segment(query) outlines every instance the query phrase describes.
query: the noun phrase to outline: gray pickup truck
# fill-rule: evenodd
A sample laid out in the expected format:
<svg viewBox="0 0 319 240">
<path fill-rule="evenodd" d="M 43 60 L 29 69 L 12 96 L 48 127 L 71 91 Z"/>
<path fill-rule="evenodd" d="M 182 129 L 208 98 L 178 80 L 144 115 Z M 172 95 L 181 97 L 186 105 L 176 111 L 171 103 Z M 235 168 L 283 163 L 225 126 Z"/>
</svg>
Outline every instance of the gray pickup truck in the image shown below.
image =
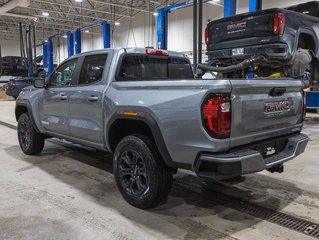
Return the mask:
<svg viewBox="0 0 319 240">
<path fill-rule="evenodd" d="M 303 86 L 301 80 L 260 78 L 254 79 L 221 79 L 203 80 L 195 78 L 190 62 L 184 55 L 175 52 L 144 48 L 110 49 L 90 52 L 71 57 L 62 63 L 46 81 L 35 80 L 32 87 L 23 90 L 17 100 L 15 112 L 18 123 L 18 138 L 22 151 L 29 155 L 39 154 L 43 150 L 45 138 L 54 137 L 102 150 L 114 153 L 114 173 L 116 182 L 123 197 L 133 206 L 146 209 L 163 202 L 169 194 L 174 174 L 178 168 L 192 170 L 200 177 L 211 179 L 226 179 L 267 169 L 272 172 L 283 172 L 283 163 L 302 153 L 306 147 L 309 138 L 301 133 L 304 114 L 304 105 Z"/>
</svg>

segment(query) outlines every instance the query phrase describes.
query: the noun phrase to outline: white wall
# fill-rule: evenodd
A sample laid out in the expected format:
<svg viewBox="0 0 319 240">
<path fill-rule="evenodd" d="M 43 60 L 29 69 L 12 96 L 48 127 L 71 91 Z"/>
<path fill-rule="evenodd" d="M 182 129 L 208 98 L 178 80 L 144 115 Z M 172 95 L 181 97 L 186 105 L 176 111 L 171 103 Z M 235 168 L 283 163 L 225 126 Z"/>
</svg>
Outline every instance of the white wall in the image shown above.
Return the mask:
<svg viewBox="0 0 319 240">
<path fill-rule="evenodd" d="M 1 51 L 2 57 L 5 56 L 20 56 L 20 43 L 19 41 L 7 40 L 1 40 L 0 38 Z"/>
<path fill-rule="evenodd" d="M 114 41 L 114 47 L 135 47 L 156 46 L 156 17 L 148 13 L 142 12 L 136 16 L 132 20 L 132 28 L 129 18 L 124 18 L 120 21 L 121 25 L 119 26 L 115 26 L 114 31 L 113 37 Z"/>
</svg>

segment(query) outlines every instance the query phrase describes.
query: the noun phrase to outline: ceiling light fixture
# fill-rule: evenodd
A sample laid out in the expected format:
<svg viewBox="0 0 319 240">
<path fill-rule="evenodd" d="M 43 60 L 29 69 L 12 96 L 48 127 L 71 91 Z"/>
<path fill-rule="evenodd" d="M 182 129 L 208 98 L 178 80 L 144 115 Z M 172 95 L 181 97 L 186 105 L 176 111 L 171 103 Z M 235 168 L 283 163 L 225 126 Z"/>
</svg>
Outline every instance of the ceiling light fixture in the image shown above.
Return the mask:
<svg viewBox="0 0 319 240">
<path fill-rule="evenodd" d="M 89 30 L 85 30 L 85 33 L 89 33 L 90 31 Z"/>
<path fill-rule="evenodd" d="M 82 0 L 75 0 L 75 2 L 76 2 L 80 3 L 84 1 Z"/>
<path fill-rule="evenodd" d="M 210 4 L 212 4 L 218 6 L 223 7 L 223 3 L 222 5 L 221 0 L 211 0 L 207 2 Z"/>
<path fill-rule="evenodd" d="M 115 24 L 114 22 L 115 26 L 119 26 L 120 24 L 120 22 L 115 22 Z"/>
<path fill-rule="evenodd" d="M 154 12 L 153 15 L 154 16 L 158 16 L 158 12 Z"/>
<path fill-rule="evenodd" d="M 42 12 L 42 16 L 44 16 L 48 17 L 49 15 L 49 13 L 47 12 Z"/>
</svg>

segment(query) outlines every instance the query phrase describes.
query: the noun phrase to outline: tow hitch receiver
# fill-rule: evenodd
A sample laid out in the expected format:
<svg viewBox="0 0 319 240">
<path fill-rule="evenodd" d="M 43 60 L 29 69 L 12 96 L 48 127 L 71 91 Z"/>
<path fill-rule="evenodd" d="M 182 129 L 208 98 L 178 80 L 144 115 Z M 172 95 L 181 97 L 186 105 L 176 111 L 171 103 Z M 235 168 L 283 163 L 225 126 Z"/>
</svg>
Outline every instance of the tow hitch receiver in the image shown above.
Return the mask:
<svg viewBox="0 0 319 240">
<path fill-rule="evenodd" d="M 269 172 L 273 173 L 277 172 L 280 173 L 284 172 L 284 168 L 283 164 L 278 164 L 280 165 L 277 165 L 267 169 Z"/>
</svg>

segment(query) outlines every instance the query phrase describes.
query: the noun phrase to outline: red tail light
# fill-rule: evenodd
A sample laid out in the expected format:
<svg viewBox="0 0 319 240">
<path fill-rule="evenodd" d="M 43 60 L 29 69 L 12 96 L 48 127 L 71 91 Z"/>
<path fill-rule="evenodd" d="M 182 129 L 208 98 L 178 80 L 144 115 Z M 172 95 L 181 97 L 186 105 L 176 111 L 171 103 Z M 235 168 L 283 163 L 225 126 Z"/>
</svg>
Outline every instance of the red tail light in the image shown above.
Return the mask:
<svg viewBox="0 0 319 240">
<path fill-rule="evenodd" d="M 163 56 L 169 56 L 169 55 L 168 51 L 156 49 L 151 48 L 147 48 L 146 50 L 146 54 L 148 55 Z"/>
<path fill-rule="evenodd" d="M 8 86 L 14 88 L 12 87 L 16 87 L 16 84 L 15 83 L 12 83 L 8 84 Z"/>
<path fill-rule="evenodd" d="M 285 28 L 285 15 L 282 13 L 277 13 L 276 15 L 275 13 L 274 20 L 274 33 L 275 35 L 279 35 L 279 36 L 283 35 Z"/>
<path fill-rule="evenodd" d="M 212 95 L 207 98 L 204 103 L 202 107 L 202 114 L 203 124 L 206 130 L 212 137 L 219 138 L 226 138 L 230 136 L 231 113 L 231 101 L 229 95 Z"/>
<path fill-rule="evenodd" d="M 205 40 L 206 46 L 208 44 L 209 40 L 209 35 L 208 28 L 206 28 L 205 31 Z"/>
</svg>

